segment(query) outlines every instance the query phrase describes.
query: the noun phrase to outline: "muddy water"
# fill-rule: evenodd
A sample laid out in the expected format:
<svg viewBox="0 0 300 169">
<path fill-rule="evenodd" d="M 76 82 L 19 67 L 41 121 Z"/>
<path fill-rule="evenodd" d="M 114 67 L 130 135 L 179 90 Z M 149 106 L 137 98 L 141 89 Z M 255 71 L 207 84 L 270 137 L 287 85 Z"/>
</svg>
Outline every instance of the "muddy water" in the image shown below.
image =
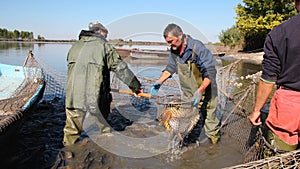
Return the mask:
<svg viewBox="0 0 300 169">
<path fill-rule="evenodd" d="M 216 145 L 211 144 L 202 134 L 201 138 L 202 142 L 199 144 L 193 144 L 177 150 L 179 155 L 175 155 L 170 152 L 168 152 L 145 158 L 131 158 L 119 156 L 103 149 L 90 138 L 86 138 L 73 146 L 63 148 L 61 144 L 64 122 L 65 118 L 63 101 L 57 99 L 42 102 L 33 110 L 32 115 L 28 117 L 22 126 L 15 149 L 11 149 L 11 156 L 7 156 L 5 160 L 6 164 L 9 168 L 57 168 L 67 166 L 70 168 L 153 168 L 159 168 L 180 169 L 185 168 L 189 169 L 208 168 L 222 168 L 242 163 L 243 159 L 243 155 L 239 153 L 236 146 L 228 136 L 224 133 L 220 142 Z M 134 124 L 123 131 L 128 135 L 135 137 L 149 137 L 145 133 L 150 133 L 148 128 L 138 128 L 145 132 L 137 132 L 135 126 L 139 126 Z M 70 159 L 64 152 L 72 151 L 72 156 Z"/>
<path fill-rule="evenodd" d="M 79 144 L 73 147 L 66 148 L 74 153 L 74 157 L 71 159 L 65 160 L 71 168 L 79 168 L 84 166 L 88 166 L 91 168 L 159 168 L 180 169 L 185 168 L 189 169 L 208 168 L 219 168 L 231 166 L 242 162 L 241 154 L 237 151 L 230 141 L 230 138 L 226 138 L 224 135 L 221 142 L 217 145 L 213 145 L 208 142 L 203 143 L 199 145 L 191 145 L 182 149 L 183 153 L 177 159 L 170 160 L 170 154 L 167 153 L 147 158 L 128 158 L 117 156 L 105 151 L 98 146 L 94 143 L 90 141 L 81 145 Z"/>
</svg>

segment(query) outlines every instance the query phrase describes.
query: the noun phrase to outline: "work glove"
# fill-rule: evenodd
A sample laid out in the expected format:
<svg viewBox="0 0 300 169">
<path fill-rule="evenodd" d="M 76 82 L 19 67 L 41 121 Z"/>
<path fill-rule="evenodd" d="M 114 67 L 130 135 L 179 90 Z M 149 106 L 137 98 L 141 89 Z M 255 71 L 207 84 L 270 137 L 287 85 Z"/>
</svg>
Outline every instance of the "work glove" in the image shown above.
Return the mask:
<svg viewBox="0 0 300 169">
<path fill-rule="evenodd" d="M 134 96 L 137 97 L 138 97 L 138 94 L 143 93 L 143 90 L 142 89 L 138 89 L 134 92 Z"/>
<path fill-rule="evenodd" d="M 150 94 L 154 96 L 156 96 L 157 95 L 159 90 L 161 86 L 161 84 L 158 80 L 151 88 L 150 90 Z"/>
<path fill-rule="evenodd" d="M 193 106 L 197 106 L 200 101 L 202 98 L 202 92 L 201 91 L 197 89 L 194 93 L 192 100 L 192 104 Z"/>
</svg>

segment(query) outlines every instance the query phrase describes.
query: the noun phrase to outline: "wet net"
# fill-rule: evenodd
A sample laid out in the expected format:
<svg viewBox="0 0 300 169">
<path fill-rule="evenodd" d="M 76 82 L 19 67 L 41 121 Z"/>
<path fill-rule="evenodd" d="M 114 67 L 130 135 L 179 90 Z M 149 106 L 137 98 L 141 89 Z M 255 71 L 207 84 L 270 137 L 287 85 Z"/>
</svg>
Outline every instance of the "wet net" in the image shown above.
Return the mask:
<svg viewBox="0 0 300 169">
<path fill-rule="evenodd" d="M 36 102 L 41 99 L 44 89 L 44 82 L 45 84 L 43 73 L 41 68 L 39 64 L 34 57 L 31 51 L 29 51 L 25 61 L 24 62 L 23 66 L 5 66 L 1 67 L 2 71 L 0 69 L 1 75 L 0 77 L 2 85 L 8 85 L 1 89 L 1 96 L 3 97 L 0 101 L 0 133 L 4 132 L 4 131 L 14 123 L 18 121 L 25 115 L 24 113 Z M 14 90 L 10 90 L 13 88 Z"/>
<path fill-rule="evenodd" d="M 199 109 L 196 107 L 191 106 L 191 102 L 185 102 L 180 99 L 180 96 L 177 96 L 177 98 L 169 97 L 164 98 L 160 98 L 157 100 L 158 108 L 158 121 L 159 119 L 161 125 L 164 126 L 167 131 L 170 131 L 173 136 L 173 139 L 178 139 L 179 141 L 183 141 L 183 138 L 188 135 L 191 130 L 192 130 L 199 120 L 200 118 Z"/>
<path fill-rule="evenodd" d="M 300 150 L 296 150 L 294 151 L 285 153 L 274 156 L 268 158 L 255 161 L 249 162 L 248 163 L 235 166 L 228 168 L 243 169 L 247 168 L 250 169 L 257 169 L 266 168 L 270 169 L 285 168 L 299 168 L 300 166 Z"/>
<path fill-rule="evenodd" d="M 152 98 L 137 97 L 118 93 L 113 93 L 113 99 L 119 99 L 114 101 L 114 105 L 120 109 L 121 109 L 126 105 L 132 105 L 132 109 L 131 113 L 136 115 L 145 116 L 145 118 L 154 119 L 158 121 L 160 126 L 164 127 L 164 129 L 170 132 L 170 140 L 176 141 L 178 144 L 190 132 L 197 123 L 200 117 L 198 108 L 192 106 L 191 102 L 187 102 L 182 100 L 182 93 L 180 89 L 179 84 L 178 78 L 175 76 L 166 81 L 160 88 L 157 96 L 152 96 Z M 142 85 L 143 92 L 149 93 L 152 86 L 156 81 L 158 77 L 147 77 L 147 73 L 152 72 L 151 74 L 156 74 L 154 69 L 149 68 L 141 71 L 137 73 L 137 76 L 140 81 Z M 112 88 L 125 89 L 129 90 L 127 86 L 122 83 L 118 78 L 114 77 L 112 81 Z M 161 71 L 162 70 L 158 70 L 156 75 L 160 75 Z M 124 116 L 128 116 L 128 114 L 124 114 Z M 127 117 L 131 119 L 133 117 Z"/>
<path fill-rule="evenodd" d="M 248 75 L 247 77 L 239 77 L 237 72 L 239 67 L 242 63 L 242 60 L 238 60 L 228 65 L 223 67 L 218 70 L 218 81 L 219 99 L 222 115 L 223 113 L 223 120 L 220 129 L 221 129 L 230 136 L 236 141 L 240 151 L 245 155 L 245 162 L 250 161 L 257 160 L 261 158 L 259 153 L 261 152 L 257 146 L 256 142 L 258 137 L 253 129 L 251 124 L 247 118 L 250 114 L 252 112 L 255 100 L 256 84 L 260 75 L 260 71 L 252 75 Z"/>
<path fill-rule="evenodd" d="M 44 98 L 50 100 L 56 97 L 58 98 L 65 99 L 65 92 L 66 92 L 65 88 L 67 76 L 67 74 L 68 73 L 59 71 L 45 63 L 40 57 L 36 57 L 36 59 L 39 64 L 43 70 L 45 81 L 47 82 L 47 86 L 44 93 Z"/>
<path fill-rule="evenodd" d="M 223 120 L 220 129 L 231 137 L 236 143 L 244 157 L 244 164 L 227 168 L 299 168 L 299 150 L 289 152 L 278 150 L 266 141 L 266 130 L 265 125 L 253 127 L 248 118 L 248 117 L 253 110 L 255 102 L 255 97 L 257 84 L 261 75 L 261 71 L 244 76 L 239 75 L 237 71 L 243 67 L 243 60 L 238 60 L 228 65 L 223 67 L 218 70 L 219 103 L 223 116 Z"/>
</svg>

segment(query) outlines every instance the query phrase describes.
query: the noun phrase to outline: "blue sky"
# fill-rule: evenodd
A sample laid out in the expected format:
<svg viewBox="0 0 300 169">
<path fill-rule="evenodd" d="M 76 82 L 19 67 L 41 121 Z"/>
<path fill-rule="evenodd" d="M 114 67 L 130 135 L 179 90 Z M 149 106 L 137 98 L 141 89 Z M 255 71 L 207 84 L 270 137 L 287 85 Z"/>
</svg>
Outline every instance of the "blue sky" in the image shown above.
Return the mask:
<svg viewBox="0 0 300 169">
<path fill-rule="evenodd" d="M 205 37 L 208 42 L 215 42 L 219 41 L 218 36 L 221 31 L 231 27 L 235 22 L 236 14 L 234 8 L 243 0 L 216 0 L 212 1 L 196 0 L 108 0 L 104 1 L 100 0 L 24 0 L 6 0 L 1 2 L 0 11 L 0 28 L 5 28 L 9 30 L 21 30 L 33 32 L 35 36 L 40 35 L 48 39 L 77 39 L 79 33 L 81 29 L 87 29 L 88 23 L 92 21 L 99 21 L 109 29 L 109 34 L 108 39 L 113 39 L 117 38 L 139 40 L 151 40 L 151 36 L 158 36 L 163 40 L 161 35 L 165 26 L 169 23 L 178 23 L 183 29 L 183 31 L 198 37 L 197 31 Z"/>
</svg>

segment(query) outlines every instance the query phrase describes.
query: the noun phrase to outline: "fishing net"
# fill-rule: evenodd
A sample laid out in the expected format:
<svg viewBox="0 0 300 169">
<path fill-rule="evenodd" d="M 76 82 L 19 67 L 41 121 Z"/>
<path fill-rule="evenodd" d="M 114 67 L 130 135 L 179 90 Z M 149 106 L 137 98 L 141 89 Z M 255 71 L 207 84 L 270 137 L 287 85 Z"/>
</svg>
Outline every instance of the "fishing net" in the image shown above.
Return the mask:
<svg viewBox="0 0 300 169">
<path fill-rule="evenodd" d="M 294 151 L 293 151 L 281 154 L 264 159 L 259 160 L 250 162 L 243 164 L 231 167 L 228 167 L 228 169 L 259 169 L 264 168 L 268 169 L 289 168 L 299 168 L 300 166 L 300 150 L 296 150 Z"/>
<path fill-rule="evenodd" d="M 181 141 L 182 141 L 185 136 L 189 134 L 189 133 L 194 127 L 196 125 L 200 118 L 199 109 L 196 107 L 191 106 L 191 103 L 187 103 L 183 102 L 180 100 L 175 100 L 169 101 L 163 100 L 165 101 L 158 101 L 158 119 L 163 126 Z M 170 99 L 169 97 L 167 100 Z"/>
<path fill-rule="evenodd" d="M 123 95 L 119 93 L 113 93 L 113 99 L 119 99 L 114 101 L 115 105 L 120 108 L 125 105 L 132 105 L 135 110 L 140 111 L 146 116 L 150 119 L 157 119 L 161 126 L 171 133 L 170 138 L 180 141 L 190 132 L 197 123 L 200 117 L 198 108 L 192 106 L 191 102 L 186 102 L 181 99 L 182 95 L 179 85 L 178 79 L 175 77 L 169 79 L 163 84 L 159 90 L 158 96 L 154 96 L 151 98 L 137 97 L 129 95 Z M 153 78 L 147 77 L 147 72 L 152 72 L 156 70 L 148 69 L 142 71 L 137 74 L 137 76 L 140 81 L 142 85 L 142 88 L 145 93 L 148 93 L 153 84 L 156 82 L 157 78 Z M 117 78 L 113 78 L 112 84 L 113 88 L 129 89 L 128 87 Z M 160 75 L 161 71 L 160 69 L 156 75 Z M 129 115 L 124 114 L 125 117 Z M 139 115 L 142 114 L 139 111 Z"/>
<path fill-rule="evenodd" d="M 248 118 L 254 107 L 257 83 L 261 75 L 261 71 L 252 74 L 244 75 L 239 74 L 240 70 L 243 69 L 243 60 L 238 60 L 223 67 L 218 70 L 219 103 L 222 110 L 223 118 L 222 124 L 220 128 L 233 139 L 241 152 L 244 156 L 244 164 L 233 166 L 227 168 L 299 168 L 299 150 L 288 152 L 277 149 L 268 143 L 266 139 L 266 127 L 264 122 L 262 126 L 252 126 Z M 266 118 L 268 111 L 268 104 L 266 104 L 262 110 L 262 119 Z"/>
<path fill-rule="evenodd" d="M 59 71 L 45 63 L 40 57 L 36 57 L 36 59 L 43 70 L 45 80 L 47 84 L 44 94 L 44 98 L 50 100 L 54 98 L 58 98 L 65 99 L 65 95 L 66 89 L 65 90 L 67 75 L 67 74 L 68 73 Z"/>
<path fill-rule="evenodd" d="M 254 104 L 255 100 L 255 94 L 256 84 L 260 76 L 261 71 L 246 77 L 239 77 L 238 73 L 238 69 L 243 63 L 240 59 L 228 65 L 223 67 L 218 70 L 218 82 L 219 98 L 220 102 L 221 112 L 223 112 L 223 120 L 221 126 L 222 130 L 229 135 L 238 143 L 239 149 L 245 156 L 245 161 L 249 161 L 256 160 L 261 158 L 259 152 L 261 152 L 254 148 L 257 148 L 255 142 L 256 144 L 257 135 L 247 117 L 249 116 L 253 109 Z"/>
<path fill-rule="evenodd" d="M 28 55 L 25 61 L 23 66 L 7 67 L 3 68 L 5 72 L 0 76 L 2 82 L 12 82 L 10 85 L 17 83 L 16 90 L 11 91 L 7 88 L 3 88 L 3 92 L 1 88 L 1 90 L 4 94 L 8 92 L 7 97 L 0 100 L 0 134 L 9 126 L 13 123 L 19 120 L 23 117 L 26 110 L 35 102 L 39 100 L 43 96 L 37 95 L 36 91 L 42 91 L 38 93 L 43 93 L 44 87 L 44 80 L 42 71 L 39 64 L 35 59 L 31 51 L 29 51 Z M 9 76 L 6 74 L 10 74 L 13 73 L 13 76 Z M 5 79 L 9 77 L 11 79 Z M 14 87 L 8 86 L 10 88 Z"/>
</svg>

